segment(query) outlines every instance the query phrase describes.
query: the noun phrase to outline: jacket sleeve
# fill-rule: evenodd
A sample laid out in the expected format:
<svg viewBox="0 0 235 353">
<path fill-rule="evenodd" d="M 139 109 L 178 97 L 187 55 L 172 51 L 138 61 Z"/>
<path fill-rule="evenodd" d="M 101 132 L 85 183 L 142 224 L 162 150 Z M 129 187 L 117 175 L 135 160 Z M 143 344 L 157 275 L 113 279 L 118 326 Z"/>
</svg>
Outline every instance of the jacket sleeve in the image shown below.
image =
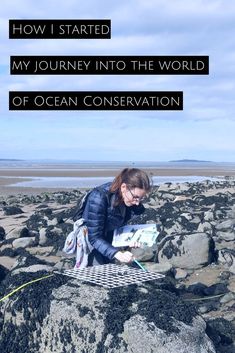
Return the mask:
<svg viewBox="0 0 235 353">
<path fill-rule="evenodd" d="M 83 214 L 83 218 L 85 219 L 86 225 L 88 229 L 88 238 L 92 246 L 99 252 L 104 256 L 112 260 L 115 254 L 118 250 L 117 248 L 113 247 L 110 243 L 105 240 L 106 227 L 106 223 L 108 203 L 107 197 L 105 193 L 95 188 L 88 197 L 86 205 Z"/>
</svg>

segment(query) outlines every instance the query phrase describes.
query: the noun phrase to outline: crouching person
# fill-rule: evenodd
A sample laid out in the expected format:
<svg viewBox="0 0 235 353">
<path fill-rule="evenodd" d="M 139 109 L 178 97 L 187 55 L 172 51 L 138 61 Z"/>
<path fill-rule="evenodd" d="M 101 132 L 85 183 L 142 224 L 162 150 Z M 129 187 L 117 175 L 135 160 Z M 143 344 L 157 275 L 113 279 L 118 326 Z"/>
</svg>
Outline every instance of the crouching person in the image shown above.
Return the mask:
<svg viewBox="0 0 235 353">
<path fill-rule="evenodd" d="M 122 263 L 129 263 L 133 261 L 133 254 L 129 251 L 122 251 L 118 248 L 112 246 L 113 234 L 114 230 L 124 225 L 131 219 L 143 213 L 145 209 L 141 202 L 144 198 L 151 188 L 150 180 L 147 174 L 142 170 L 135 168 L 124 168 L 116 177 L 113 182 L 107 183 L 93 189 L 87 197 L 83 212 L 82 217 L 87 228 L 87 234 L 89 242 L 93 250 L 88 256 L 88 266 L 106 264 L 112 262 L 116 259 Z"/>
</svg>

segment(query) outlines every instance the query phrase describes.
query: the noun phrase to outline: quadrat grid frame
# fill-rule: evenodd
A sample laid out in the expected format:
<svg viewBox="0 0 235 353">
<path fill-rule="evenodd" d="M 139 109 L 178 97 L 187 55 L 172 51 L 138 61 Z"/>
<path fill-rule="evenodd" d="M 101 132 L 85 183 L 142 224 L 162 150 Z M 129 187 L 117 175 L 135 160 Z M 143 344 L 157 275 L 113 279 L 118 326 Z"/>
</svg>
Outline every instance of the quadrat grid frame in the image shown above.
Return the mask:
<svg viewBox="0 0 235 353">
<path fill-rule="evenodd" d="M 84 269 L 76 269 L 66 270 L 60 273 L 60 274 L 75 278 L 82 282 L 86 282 L 94 284 L 107 288 L 113 288 L 127 286 L 133 284 L 140 284 L 147 281 L 157 280 L 161 279 L 165 277 L 165 275 L 154 272 L 150 272 L 130 267 L 113 264 L 105 264 L 96 266 L 88 267 Z"/>
</svg>

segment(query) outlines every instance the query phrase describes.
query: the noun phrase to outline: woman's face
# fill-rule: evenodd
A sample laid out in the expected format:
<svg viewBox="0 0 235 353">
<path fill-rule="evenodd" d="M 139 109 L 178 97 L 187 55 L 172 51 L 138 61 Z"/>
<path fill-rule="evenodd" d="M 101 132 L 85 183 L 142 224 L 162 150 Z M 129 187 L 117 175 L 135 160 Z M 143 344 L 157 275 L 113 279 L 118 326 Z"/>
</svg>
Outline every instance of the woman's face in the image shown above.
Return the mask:
<svg viewBox="0 0 235 353">
<path fill-rule="evenodd" d="M 123 200 L 125 205 L 129 207 L 134 205 L 138 205 L 146 195 L 146 191 L 143 189 L 136 187 L 129 187 L 126 183 L 122 183 L 121 186 L 121 192 Z"/>
</svg>

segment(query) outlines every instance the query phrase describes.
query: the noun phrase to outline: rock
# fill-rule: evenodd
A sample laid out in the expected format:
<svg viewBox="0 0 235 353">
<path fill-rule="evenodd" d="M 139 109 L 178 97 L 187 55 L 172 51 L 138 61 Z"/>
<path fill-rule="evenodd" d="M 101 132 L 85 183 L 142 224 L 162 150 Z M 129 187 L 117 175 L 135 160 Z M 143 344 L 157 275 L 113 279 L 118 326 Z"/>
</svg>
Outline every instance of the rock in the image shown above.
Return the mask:
<svg viewBox="0 0 235 353">
<path fill-rule="evenodd" d="M 35 239 L 34 237 L 25 237 L 27 238 L 23 238 L 15 239 L 12 244 L 14 248 L 24 248 L 34 245 Z"/>
<path fill-rule="evenodd" d="M 214 213 L 211 211 L 208 211 L 204 212 L 204 220 L 207 221 L 213 221 L 214 219 Z"/>
<path fill-rule="evenodd" d="M 18 207 L 14 206 L 5 206 L 4 208 L 3 206 L 4 215 L 8 216 L 20 214 L 24 213 L 22 209 Z"/>
<path fill-rule="evenodd" d="M 124 338 L 128 348 L 128 352 L 132 352 L 141 353 L 146 352 L 171 353 L 185 353 L 192 352 L 197 353 L 200 348 L 200 352 L 215 352 L 212 344 L 204 334 L 204 324 L 201 318 L 194 321 L 194 325 L 190 327 L 190 332 L 186 325 L 180 322 L 178 328 L 180 332 L 172 336 L 170 336 L 162 330 L 156 328 L 150 323 L 146 324 L 146 321 L 138 315 L 137 315 L 130 318 L 124 325 L 124 333 L 120 336 Z M 196 335 L 196 339 L 192 345 L 192 343 L 195 338 Z M 119 352 L 117 349 L 115 352 Z"/>
<path fill-rule="evenodd" d="M 229 291 L 233 292 L 235 295 L 235 282 L 231 277 L 231 281 L 229 283 L 228 287 Z"/>
<path fill-rule="evenodd" d="M 28 236 L 31 237 L 35 237 L 39 239 L 39 232 L 34 230 L 29 230 Z"/>
<path fill-rule="evenodd" d="M 234 219 L 235 219 L 235 205 L 233 205 L 229 211 L 228 213 L 228 217 L 230 217 Z"/>
<path fill-rule="evenodd" d="M 3 241 L 5 238 L 6 233 L 5 235 L 5 229 L 4 228 L 0 226 L 0 241 Z"/>
<path fill-rule="evenodd" d="M 146 221 L 153 220 L 153 224 L 155 221 L 157 224 L 158 220 L 158 215 L 157 211 L 153 208 L 147 208 L 144 213 L 138 216 L 138 218 L 129 221 L 128 224 L 144 224 L 148 222 Z"/>
<path fill-rule="evenodd" d="M 46 231 L 48 230 L 45 228 L 41 228 L 39 231 L 39 245 L 42 246 L 46 244 L 47 240 Z"/>
<path fill-rule="evenodd" d="M 219 278 L 223 281 L 227 281 L 231 276 L 231 275 L 229 271 L 223 271 L 222 273 L 221 271 Z"/>
<path fill-rule="evenodd" d="M 26 224 L 28 228 L 28 229 L 38 231 L 40 228 L 47 227 L 47 221 L 41 215 L 36 212 L 27 220 Z"/>
<path fill-rule="evenodd" d="M 45 256 L 41 255 L 36 255 L 36 259 L 37 258 L 41 260 L 46 262 L 48 264 L 46 265 L 53 266 L 61 260 L 61 258 L 57 256 L 53 255 L 49 255 Z"/>
<path fill-rule="evenodd" d="M 59 235 L 64 234 L 63 230 L 61 228 L 55 227 L 54 226 L 54 231 Z"/>
<path fill-rule="evenodd" d="M 206 331 L 208 336 L 211 338 L 215 345 L 218 349 L 224 346 L 227 349 L 223 351 L 225 352 L 229 352 L 229 345 L 232 345 L 233 341 L 235 338 L 235 330 L 232 324 L 228 321 L 222 318 L 217 319 L 208 320 L 207 323 L 207 327 Z"/>
<path fill-rule="evenodd" d="M 152 272 L 156 272 L 160 273 L 165 274 L 171 271 L 173 267 L 172 266 L 170 263 L 163 263 L 163 264 L 147 262 L 145 265 L 144 265 L 147 270 Z"/>
<path fill-rule="evenodd" d="M 146 247 L 148 246 L 141 248 L 133 248 L 131 251 L 136 259 L 139 261 L 148 261 L 152 259 L 154 255 L 154 253 L 151 247 Z"/>
<path fill-rule="evenodd" d="M 172 302 L 183 313 L 176 318 L 173 313 L 175 325 L 181 329 L 181 316 L 185 317 L 185 305 L 192 299 L 205 299 L 201 301 L 192 301 L 206 320 L 217 317 L 222 317 L 234 324 L 235 300 L 233 296 L 235 292 L 234 282 L 235 264 L 234 236 L 235 228 L 235 181 L 228 180 L 219 182 L 209 181 L 201 183 L 168 184 L 158 187 L 154 187 L 145 204 L 147 211 L 133 220 L 133 224 L 155 222 L 159 225 L 159 233 L 157 249 L 152 249 L 155 261 L 163 262 L 144 262 L 146 269 L 166 274 L 165 280 L 169 281 L 174 289 L 178 299 L 187 298 L 186 303 L 173 300 L 168 296 L 166 301 L 162 303 L 162 291 L 169 294 L 169 288 L 160 288 L 159 280 L 154 282 L 159 285 L 158 292 L 150 290 L 148 285 L 139 286 L 138 296 L 134 286 L 108 291 L 99 288 L 99 293 L 103 299 L 95 299 L 95 303 L 103 309 L 92 308 L 89 302 L 91 297 L 97 288 L 91 285 L 86 297 L 81 297 L 89 303 L 76 302 L 75 295 L 80 295 L 83 286 L 80 282 L 56 275 L 51 278 L 33 284 L 16 293 L 9 299 L 0 303 L 0 351 L 12 353 L 25 352 L 59 352 L 67 351 L 72 353 L 78 350 L 77 344 L 81 343 L 84 352 L 113 352 L 128 353 L 129 349 L 137 351 L 146 347 L 154 352 L 165 348 L 161 338 L 165 338 L 169 352 L 169 340 L 173 337 L 172 343 L 179 353 L 185 349 L 180 333 L 169 332 L 167 324 L 172 328 Z M 9 237 L 3 234 L 1 241 L 1 226 L 0 229 L 0 266 L 13 272 L 13 277 L 8 271 L 0 285 L 0 298 L 13 289 L 50 271 L 52 265 L 54 270 L 61 271 L 74 267 L 74 255 L 65 258 L 61 253 L 66 235 L 72 230 L 73 226 L 68 218 L 75 212 L 77 201 L 82 195 L 78 190 L 64 192 L 48 193 L 31 196 L 0 197 L 0 207 L 20 205 L 25 214 L 1 218 L 1 225 Z M 208 264 L 212 261 L 210 266 L 204 267 L 198 266 L 199 270 L 194 271 L 194 267 L 183 267 L 175 263 L 177 256 L 181 261 L 185 255 L 194 264 L 194 258 L 199 262 L 195 251 L 204 252 L 205 244 L 198 235 L 197 241 L 190 243 L 188 237 L 193 239 L 195 233 L 204 233 L 211 245 L 203 257 L 209 256 Z M 70 326 L 71 319 L 66 316 L 66 320 L 53 332 L 53 318 L 49 319 L 51 303 L 55 311 L 59 308 L 63 314 L 72 300 L 72 319 L 77 314 L 75 325 Z M 23 248 L 12 248 L 13 239 L 19 239 L 33 236 L 35 240 L 33 247 Z M 220 341 L 216 348 L 218 353 L 234 353 L 235 346 Z M 155 301 L 158 297 L 165 311 L 155 306 Z M 62 284 L 63 291 L 57 299 L 57 291 Z M 148 337 L 148 342 L 142 342 L 143 333 Z M 209 293 L 222 293 L 211 299 Z M 89 322 L 95 328 L 90 336 Z M 190 324 L 185 322 L 187 338 Z M 139 338 L 139 342 L 135 343 L 132 335 Z M 47 318 L 50 323 L 48 331 L 46 330 Z M 14 232 L 8 233 L 14 227 L 19 227 Z M 67 295 L 66 281 L 70 288 Z M 205 352 L 198 345 L 198 352 Z M 28 268 L 37 272 L 25 272 Z M 41 326 L 45 335 L 41 338 Z M 179 333 L 179 344 L 175 340 Z M 214 240 L 216 252 L 212 249 Z M 211 287 L 219 282 L 219 287 Z M 156 313 L 152 316 L 152 306 Z M 97 328 L 92 321 L 99 323 Z M 138 331 L 138 326 L 142 328 L 142 332 Z M 202 284 L 195 285 L 196 280 Z M 83 320 L 81 328 L 79 319 Z M 76 345 L 72 346 L 74 337 Z M 132 334 L 132 329 L 138 332 Z M 41 239 L 41 246 L 37 245 Z M 156 319 L 159 311 L 159 320 Z M 189 352 L 188 348 L 183 353 Z"/>
<path fill-rule="evenodd" d="M 162 193 L 161 198 L 164 200 L 170 201 L 168 200 L 172 201 L 175 200 L 175 196 L 173 194 L 167 193 Z"/>
<path fill-rule="evenodd" d="M 168 202 L 158 209 L 157 213 L 160 217 L 160 222 L 161 220 L 162 224 L 168 228 L 173 226 L 175 222 L 174 223 L 174 219 L 176 219 L 179 214 L 179 210 L 169 202 Z"/>
<path fill-rule="evenodd" d="M 7 256 L 0 256 L 0 266 L 2 266 L 6 269 L 10 270 L 14 267 L 16 260 L 17 259 Z"/>
<path fill-rule="evenodd" d="M 202 304 L 204 305 L 199 306 L 198 310 L 200 314 L 205 314 L 212 311 L 216 311 L 219 307 L 219 303 L 215 302 L 212 301 L 212 302 L 207 303 L 209 302 Z"/>
<path fill-rule="evenodd" d="M 42 255 L 47 256 L 51 254 L 53 250 L 53 246 L 48 246 L 46 247 L 31 247 L 28 249 L 27 249 L 30 254 L 35 255 Z M 60 256 L 62 255 L 61 253 Z"/>
<path fill-rule="evenodd" d="M 188 292 L 192 293 L 199 296 L 204 296 L 205 294 L 205 292 L 204 292 L 207 287 L 205 284 L 198 282 L 199 283 L 195 283 L 188 286 L 187 291 Z"/>
<path fill-rule="evenodd" d="M 41 209 L 47 209 L 48 208 L 48 204 L 46 203 L 41 203 L 40 205 L 36 206 L 36 209 L 40 210 Z"/>
<path fill-rule="evenodd" d="M 204 233 L 192 233 L 194 234 L 180 235 L 170 236 L 163 239 L 159 246 L 158 259 L 159 263 L 170 262 L 174 267 L 178 267 L 184 269 L 195 269 L 207 264 L 211 262 L 213 258 L 213 243 L 212 239 L 208 234 Z"/>
<path fill-rule="evenodd" d="M 229 266 L 232 266 L 235 262 L 235 250 L 231 249 L 227 249 L 226 248 L 219 250 L 218 255 L 218 263 Z"/>
<path fill-rule="evenodd" d="M 226 206 L 226 205 L 228 202 L 228 198 L 226 194 L 223 194 L 222 193 L 212 196 L 205 197 L 204 204 L 204 205 L 208 206 L 214 204 L 214 203 L 219 206 Z"/>
<path fill-rule="evenodd" d="M 159 185 L 158 189 L 158 193 L 163 192 L 168 192 L 178 188 L 178 186 L 172 183 L 164 183 L 160 185 Z"/>
<path fill-rule="evenodd" d="M 26 268 L 33 265 L 47 265 L 46 260 L 41 260 L 35 256 L 32 255 L 23 248 L 19 248 L 20 252 L 20 253 L 18 256 L 13 268 L 14 270 L 17 268 L 24 267 Z M 17 248 L 16 250 L 18 250 Z"/>
<path fill-rule="evenodd" d="M 175 276 L 174 276 L 176 280 L 183 279 L 184 279 L 188 276 L 188 272 L 182 269 L 178 268 L 176 269 L 175 270 Z"/>
<path fill-rule="evenodd" d="M 229 219 L 227 220 L 226 220 L 222 222 L 217 224 L 215 228 L 218 230 L 222 230 L 222 231 L 224 230 L 225 231 L 230 229 L 233 228 L 234 224 L 235 226 L 235 219 Z"/>
<path fill-rule="evenodd" d="M 182 213 L 181 216 L 182 217 L 186 218 L 188 221 L 192 220 L 193 216 L 189 213 Z"/>
<path fill-rule="evenodd" d="M 15 251 L 16 253 L 16 250 L 12 248 L 12 245 L 10 246 L 5 247 L 2 251 L 1 249 L 0 258 L 0 259 L 5 256 L 10 257 L 14 257 L 16 256 Z"/>
<path fill-rule="evenodd" d="M 233 265 L 229 267 L 229 271 L 234 274 L 235 274 L 235 263 L 233 263 Z"/>
<path fill-rule="evenodd" d="M 54 226 L 58 224 L 58 222 L 57 218 L 52 218 L 54 219 L 50 220 L 47 221 L 48 225 L 49 227 L 49 225 L 53 225 Z"/>
<path fill-rule="evenodd" d="M 33 273 L 41 271 L 45 271 L 49 272 L 52 271 L 53 267 L 53 266 L 37 264 L 27 267 L 21 267 L 14 270 L 11 273 L 12 276 L 23 272 L 26 273 L 31 272 Z"/>
<path fill-rule="evenodd" d="M 191 219 L 191 223 L 193 223 L 199 225 L 200 221 L 201 223 L 201 218 L 198 216 L 194 216 L 192 220 Z"/>
<path fill-rule="evenodd" d="M 17 197 L 15 197 L 12 195 L 9 196 L 7 202 L 8 200 L 7 204 L 10 205 L 14 205 L 18 204 L 19 201 Z"/>
<path fill-rule="evenodd" d="M 53 270 L 58 271 L 62 271 L 70 269 L 73 269 L 74 267 L 75 260 L 71 258 L 63 258 L 61 259 L 54 265 Z"/>
<path fill-rule="evenodd" d="M 199 223 L 197 230 L 200 233 L 207 233 L 211 235 L 213 234 L 213 232 L 212 225 L 208 222 L 202 222 L 204 223 Z"/>
<path fill-rule="evenodd" d="M 68 280 L 67 284 L 59 285 L 60 276 L 56 275 L 48 279 L 41 281 L 24 291 L 24 296 L 16 296 L 13 301 L 8 303 L 8 310 L 14 310 L 15 314 L 11 319 L 6 314 L 2 328 L 2 334 L 0 340 L 0 350 L 16 353 L 20 344 L 22 352 L 38 351 L 38 353 L 53 352 L 86 352 L 93 353 L 98 352 L 121 353 L 150 353 L 154 352 L 163 353 L 215 353 L 214 346 L 205 333 L 206 324 L 191 305 L 183 302 L 174 294 L 156 285 L 129 286 L 121 288 L 109 290 L 96 286 L 89 286 L 75 280 Z M 27 273 L 21 273 L 24 282 L 28 282 L 32 277 L 26 277 Z M 16 274 L 15 286 L 20 286 L 19 279 Z"/>
<path fill-rule="evenodd" d="M 20 238 L 29 237 L 30 236 L 29 231 L 27 227 L 23 227 L 20 233 Z"/>
<path fill-rule="evenodd" d="M 215 284 L 210 286 L 204 289 L 204 294 L 208 296 L 213 296 L 227 293 L 228 291 L 226 284 L 222 283 L 217 283 Z"/>
<path fill-rule="evenodd" d="M 39 234 L 39 241 L 40 246 L 53 246 L 53 247 L 55 250 L 56 251 L 63 248 L 65 240 L 65 236 L 61 236 L 61 230 L 58 230 L 58 228 L 54 228 L 54 226 L 47 226 L 49 227 L 40 229 Z M 64 231 L 63 234 L 67 234 L 70 232 Z M 67 224 L 65 229 L 67 229 Z"/>
<path fill-rule="evenodd" d="M 235 240 L 235 232 L 233 231 L 229 232 L 225 232 L 219 231 L 217 232 L 216 233 L 217 237 L 223 240 L 227 241 L 231 241 Z"/>
<path fill-rule="evenodd" d="M 5 267 L 0 264 L 0 284 L 1 282 L 6 276 L 8 272 L 9 271 L 5 268 L 7 267 Z"/>
<path fill-rule="evenodd" d="M 187 200 L 187 196 L 181 195 L 177 195 L 173 201 L 174 203 L 183 202 L 181 201 L 186 201 Z"/>
<path fill-rule="evenodd" d="M 155 198 L 151 197 L 148 202 L 145 206 L 145 207 L 152 206 L 150 207 L 155 207 L 159 205 L 159 201 Z"/>
<path fill-rule="evenodd" d="M 168 224 L 170 223 L 166 224 L 165 225 L 165 230 L 166 234 L 170 235 L 176 233 L 182 233 L 182 227 L 180 223 L 178 222 L 176 222 L 172 225 Z"/>
<path fill-rule="evenodd" d="M 235 294 L 230 292 L 230 293 L 225 294 L 220 300 L 220 303 L 223 304 L 227 303 L 235 299 Z"/>
<path fill-rule="evenodd" d="M 24 226 L 17 226 L 9 232 L 6 236 L 7 241 L 9 239 L 24 237 L 28 237 L 29 233 L 28 228 L 27 228 Z"/>
<path fill-rule="evenodd" d="M 49 208 L 44 208 L 39 211 L 38 210 L 38 214 L 42 215 L 43 216 L 47 216 L 45 217 L 51 216 L 53 211 L 52 210 L 52 209 L 48 207 Z"/>
</svg>

